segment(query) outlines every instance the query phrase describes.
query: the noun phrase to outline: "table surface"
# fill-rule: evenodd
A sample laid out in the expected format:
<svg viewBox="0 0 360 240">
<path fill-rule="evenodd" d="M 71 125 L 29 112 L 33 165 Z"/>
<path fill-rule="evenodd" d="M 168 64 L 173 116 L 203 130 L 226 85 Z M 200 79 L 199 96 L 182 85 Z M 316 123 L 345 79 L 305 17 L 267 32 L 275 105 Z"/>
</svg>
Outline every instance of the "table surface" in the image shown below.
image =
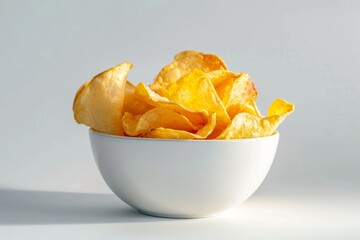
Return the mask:
<svg viewBox="0 0 360 240">
<path fill-rule="evenodd" d="M 2 189 L 0 193 L 0 235 L 7 239 L 84 239 L 127 239 L 218 239 L 222 237 L 226 239 L 290 239 L 344 239 L 360 239 L 360 195 L 353 192 L 340 191 L 317 194 L 313 192 L 293 193 L 270 193 L 262 191 L 256 192 L 251 198 L 234 209 L 219 217 L 198 219 L 173 219 L 152 217 L 140 214 L 111 194 L 81 193 L 34 191 L 10 190 Z"/>
</svg>

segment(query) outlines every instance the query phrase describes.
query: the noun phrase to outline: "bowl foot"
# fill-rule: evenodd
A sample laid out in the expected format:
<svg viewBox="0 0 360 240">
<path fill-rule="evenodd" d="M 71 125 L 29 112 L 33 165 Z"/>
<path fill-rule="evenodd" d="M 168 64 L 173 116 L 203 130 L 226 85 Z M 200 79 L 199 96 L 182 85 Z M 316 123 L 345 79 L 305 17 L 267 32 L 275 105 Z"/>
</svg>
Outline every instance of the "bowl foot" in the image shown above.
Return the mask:
<svg viewBox="0 0 360 240">
<path fill-rule="evenodd" d="M 153 212 L 141 210 L 138 209 L 138 212 L 142 213 L 142 214 L 154 217 L 168 218 L 177 219 L 190 219 L 205 218 L 209 218 L 216 217 L 222 215 L 223 212 L 213 214 L 209 215 L 191 215 L 173 214 L 166 214 Z"/>
</svg>

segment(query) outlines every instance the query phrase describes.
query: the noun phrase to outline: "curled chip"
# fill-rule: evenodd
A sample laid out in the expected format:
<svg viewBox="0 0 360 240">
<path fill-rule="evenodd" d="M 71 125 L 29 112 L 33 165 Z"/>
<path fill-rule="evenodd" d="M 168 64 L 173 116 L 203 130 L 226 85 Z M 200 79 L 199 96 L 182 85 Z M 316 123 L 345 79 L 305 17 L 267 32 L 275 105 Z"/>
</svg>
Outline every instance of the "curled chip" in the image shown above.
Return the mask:
<svg viewBox="0 0 360 240">
<path fill-rule="evenodd" d="M 279 99 L 274 100 L 268 110 L 268 116 L 273 116 L 277 115 L 285 117 L 289 115 L 290 113 L 294 111 L 294 105 L 282 99 L 278 98 Z"/>
<path fill-rule="evenodd" d="M 128 81 L 126 83 L 123 110 L 124 113 L 127 112 L 133 115 L 143 114 L 144 113 L 150 110 L 154 107 L 141 100 L 136 97 L 135 86 Z"/>
<path fill-rule="evenodd" d="M 295 108 L 294 105 L 284 100 L 279 98 L 279 99 L 274 100 L 268 110 L 268 117 L 263 118 L 261 123 L 262 125 L 263 131 L 261 136 L 268 136 L 273 134 L 281 123 L 289 114 L 293 112 Z"/>
<path fill-rule="evenodd" d="M 159 87 L 165 87 L 171 83 L 177 81 L 185 75 L 189 73 L 196 68 L 206 72 L 217 70 L 223 70 L 227 69 L 227 67 L 223 60 L 219 57 L 212 54 L 208 54 L 200 52 L 188 50 L 189 51 L 183 51 L 175 55 L 173 62 L 163 68 L 157 76 L 154 82 L 150 87 L 157 92 L 159 89 Z"/>
<path fill-rule="evenodd" d="M 116 135 L 123 135 L 122 120 L 121 122 L 122 116 L 123 104 L 125 92 L 126 79 L 128 72 L 132 66 L 132 63 L 125 62 L 101 73 L 97 75 L 89 82 L 84 83 L 76 94 L 73 105 L 74 117 L 77 122 L 87 125 L 97 131 L 104 133 Z"/>
<path fill-rule="evenodd" d="M 161 127 L 187 131 L 191 132 L 197 129 L 185 116 L 171 109 L 162 107 L 156 107 L 141 115 L 133 115 L 129 113 L 125 112 L 123 119 L 123 126 L 125 133 L 129 136 L 137 136 L 146 133 L 152 129 Z"/>
<path fill-rule="evenodd" d="M 216 139 L 236 139 L 249 138 L 269 136 L 275 133 L 278 126 L 285 118 L 289 114 L 294 111 L 294 105 L 285 101 L 281 99 L 276 99 L 271 105 L 268 111 L 271 115 L 262 118 L 258 116 L 247 113 L 246 112 L 237 114 L 234 118 L 231 123 Z"/>
<path fill-rule="evenodd" d="M 216 71 L 207 72 L 206 75 L 208 76 L 212 83 L 215 89 L 217 88 L 219 84 L 226 82 L 231 81 L 240 77 L 242 73 L 237 73 L 227 70 L 214 70 Z"/>
<path fill-rule="evenodd" d="M 205 126 L 196 132 L 196 135 L 200 136 L 202 138 L 208 138 L 213 132 L 216 126 L 216 113 L 212 113 L 208 122 Z"/>
<path fill-rule="evenodd" d="M 195 134 L 185 131 L 181 130 L 177 130 L 166 128 L 161 128 L 163 127 L 159 128 L 153 129 L 152 130 L 148 132 L 141 135 L 140 136 L 140 137 L 147 138 L 154 138 L 173 139 L 201 139 L 200 137 Z"/>
<path fill-rule="evenodd" d="M 259 110 L 257 106 L 255 101 L 253 100 L 251 100 L 242 110 L 241 112 L 246 112 L 261 118 L 263 118 L 263 116 Z"/>
<path fill-rule="evenodd" d="M 231 123 L 216 139 L 237 139 L 248 138 L 259 137 L 260 135 L 262 130 L 260 124 L 261 118 L 260 118 L 248 113 L 238 113 L 233 119 Z"/>
<path fill-rule="evenodd" d="M 196 133 L 195 134 L 187 131 L 181 130 L 177 130 L 168 128 L 164 128 L 162 127 L 153 129 L 150 131 L 141 135 L 141 137 L 148 138 L 155 138 L 176 139 L 204 139 L 208 137 L 212 132 L 213 131 L 216 124 L 216 113 L 213 113 L 210 118 L 209 122 L 201 129 Z"/>
<path fill-rule="evenodd" d="M 207 111 L 203 109 L 199 110 L 188 108 L 180 103 L 175 102 L 171 101 L 165 97 L 160 96 L 143 83 L 139 83 L 136 87 L 137 98 L 140 99 L 150 105 L 156 107 L 162 107 L 171 109 L 180 113 L 189 119 L 193 123 L 196 128 L 201 127 L 208 122 L 208 116 L 209 116 Z"/>
<path fill-rule="evenodd" d="M 223 103 L 229 116 L 232 118 L 243 109 L 244 109 L 249 102 L 256 99 L 257 95 L 257 91 L 248 74 L 242 73 L 236 74 L 232 72 L 223 70 L 220 70 L 208 73 L 211 80 L 219 97 Z"/>
<path fill-rule="evenodd" d="M 206 73 L 199 69 L 195 69 L 188 74 L 184 76 L 179 80 L 170 84 L 164 91 L 167 98 L 182 105 L 191 109 L 198 110 L 205 110 L 209 112 L 215 112 L 217 117 L 216 122 L 215 132 L 221 131 L 230 123 L 230 119 L 222 102 L 218 96 L 210 80 L 207 76 Z"/>
</svg>

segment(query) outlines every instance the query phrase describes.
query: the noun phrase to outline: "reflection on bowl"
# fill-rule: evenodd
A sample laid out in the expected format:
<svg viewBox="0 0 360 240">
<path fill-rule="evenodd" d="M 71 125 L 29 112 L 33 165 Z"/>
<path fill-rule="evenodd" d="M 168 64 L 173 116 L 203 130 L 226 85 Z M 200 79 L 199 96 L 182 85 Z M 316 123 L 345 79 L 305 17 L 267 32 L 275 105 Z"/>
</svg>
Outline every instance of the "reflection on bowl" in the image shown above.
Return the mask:
<svg viewBox="0 0 360 240">
<path fill-rule="evenodd" d="M 105 181 L 112 191 L 122 200 L 142 213 L 155 216 L 181 218 L 194 218 L 214 216 L 237 205 L 250 197 L 261 184 L 269 170 L 275 155 L 279 138 L 278 133 L 268 137 L 236 140 L 181 140 L 136 138 L 107 135 L 90 130 L 89 132 L 91 145 L 94 157 L 98 167 Z"/>
</svg>

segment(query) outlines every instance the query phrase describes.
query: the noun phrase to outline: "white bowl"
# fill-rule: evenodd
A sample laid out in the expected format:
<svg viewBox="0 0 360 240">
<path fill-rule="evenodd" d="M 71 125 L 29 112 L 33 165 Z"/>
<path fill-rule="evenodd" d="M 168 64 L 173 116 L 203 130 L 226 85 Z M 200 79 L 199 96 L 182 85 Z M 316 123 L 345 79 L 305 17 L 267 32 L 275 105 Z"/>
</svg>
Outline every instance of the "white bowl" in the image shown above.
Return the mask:
<svg viewBox="0 0 360 240">
<path fill-rule="evenodd" d="M 112 191 L 122 200 L 142 213 L 155 216 L 179 218 L 194 218 L 214 216 L 239 204 L 251 196 L 260 185 L 269 171 L 275 155 L 279 138 L 279 133 L 267 137 L 237 140 L 176 140 L 121 137 L 103 134 L 90 130 L 89 132 L 92 151 L 98 167 L 105 181 Z"/>
</svg>

